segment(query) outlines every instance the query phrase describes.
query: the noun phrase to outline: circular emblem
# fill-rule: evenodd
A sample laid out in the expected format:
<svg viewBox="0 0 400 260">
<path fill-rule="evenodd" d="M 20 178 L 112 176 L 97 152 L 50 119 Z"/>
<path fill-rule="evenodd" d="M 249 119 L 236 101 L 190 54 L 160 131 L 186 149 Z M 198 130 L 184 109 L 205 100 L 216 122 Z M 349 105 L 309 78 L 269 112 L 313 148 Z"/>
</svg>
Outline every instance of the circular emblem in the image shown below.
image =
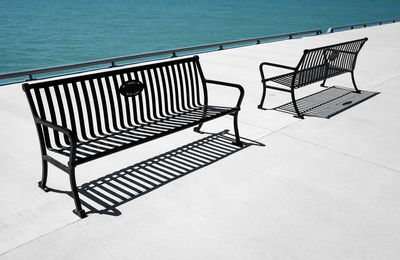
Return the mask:
<svg viewBox="0 0 400 260">
<path fill-rule="evenodd" d="M 339 55 L 339 52 L 335 50 L 333 50 L 329 56 L 328 59 L 331 61 L 335 60 Z"/>
<path fill-rule="evenodd" d="M 133 97 L 141 93 L 145 87 L 145 84 L 137 80 L 130 80 L 132 81 L 128 81 L 122 84 L 119 89 L 121 94 L 122 95 L 128 97 Z"/>
</svg>

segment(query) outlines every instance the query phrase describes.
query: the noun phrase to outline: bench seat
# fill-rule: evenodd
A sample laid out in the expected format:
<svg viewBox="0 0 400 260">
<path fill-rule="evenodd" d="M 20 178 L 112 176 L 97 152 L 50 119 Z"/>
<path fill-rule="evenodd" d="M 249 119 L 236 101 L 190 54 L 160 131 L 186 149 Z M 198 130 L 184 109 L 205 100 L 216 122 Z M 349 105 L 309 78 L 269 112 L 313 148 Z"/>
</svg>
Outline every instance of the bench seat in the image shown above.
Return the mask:
<svg viewBox="0 0 400 260">
<path fill-rule="evenodd" d="M 162 136 L 197 125 L 200 120 L 207 121 L 235 112 L 235 109 L 230 107 L 206 106 L 199 106 L 194 108 L 158 119 L 150 122 L 118 129 L 109 134 L 101 135 L 89 140 L 82 141 L 77 143 L 76 155 L 75 160 L 76 165 L 81 164 L 117 151 L 129 148 Z M 48 150 L 70 157 L 70 146 L 65 146 L 60 148 L 51 148 Z"/>
<path fill-rule="evenodd" d="M 291 87 L 292 85 L 293 76 L 296 75 L 296 78 L 293 85 L 295 89 L 298 88 L 305 86 L 304 84 L 300 84 L 301 82 L 300 76 L 304 75 L 304 76 L 308 74 L 311 75 L 309 76 L 313 75 L 313 81 L 316 82 L 323 80 L 326 76 L 329 77 L 337 76 L 346 72 L 351 72 L 348 70 L 343 68 L 335 67 L 329 67 L 326 73 L 328 74 L 324 75 L 325 66 L 324 65 L 320 65 L 314 67 L 298 71 L 297 73 L 293 72 L 284 74 L 266 79 L 265 78 L 264 82 L 268 81 L 272 81 L 279 84 L 287 87 Z"/>
</svg>

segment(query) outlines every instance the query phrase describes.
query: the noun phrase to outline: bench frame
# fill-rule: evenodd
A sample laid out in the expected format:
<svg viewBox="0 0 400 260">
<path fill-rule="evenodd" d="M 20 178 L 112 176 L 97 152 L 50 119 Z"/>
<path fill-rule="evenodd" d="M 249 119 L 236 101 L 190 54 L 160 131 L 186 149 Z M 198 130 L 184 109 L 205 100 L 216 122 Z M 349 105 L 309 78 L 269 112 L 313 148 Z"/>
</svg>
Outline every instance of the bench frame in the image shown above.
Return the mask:
<svg viewBox="0 0 400 260">
<path fill-rule="evenodd" d="M 193 59 L 199 71 L 200 78 L 204 91 L 204 106 L 208 105 L 207 89 L 209 84 L 226 87 L 235 88 L 239 91 L 239 96 L 235 107 L 231 108 L 229 113 L 222 114 L 212 118 L 202 118 L 196 121 L 186 125 L 178 129 L 173 129 L 154 136 L 140 140 L 139 142 L 126 144 L 122 146 L 111 149 L 103 153 L 81 160 L 77 160 L 77 146 L 79 141 L 76 134 L 65 126 L 57 124 L 41 118 L 36 110 L 34 100 L 29 91 L 36 87 L 40 87 L 40 83 L 23 83 L 22 87 L 27 97 L 30 109 L 33 117 L 39 140 L 41 154 L 42 168 L 42 177 L 38 184 L 39 187 L 46 192 L 51 191 L 47 186 L 48 168 L 48 163 L 52 164 L 69 175 L 69 179 L 72 197 L 76 208 L 72 212 L 81 218 L 85 218 L 87 215 L 81 205 L 76 182 L 75 171 L 76 166 L 125 149 L 183 130 L 194 126 L 194 132 L 202 133 L 200 129 L 205 122 L 218 118 L 224 115 L 229 115 L 233 116 L 233 123 L 235 135 L 235 139 L 234 144 L 239 146 L 243 145 L 240 139 L 238 125 L 238 115 L 244 95 L 244 90 L 242 86 L 238 84 L 231 83 L 206 79 L 201 69 L 198 56 L 194 56 Z M 67 165 L 59 161 L 48 154 L 48 147 L 45 136 L 49 129 L 64 135 L 70 144 L 69 151 L 69 156 Z M 156 67 L 160 64 L 170 64 L 167 62 L 161 62 L 143 66 L 152 66 Z M 178 60 L 174 60 L 170 62 L 176 64 Z M 73 79 L 76 77 L 69 77 L 65 79 Z M 45 83 L 52 82 L 52 80 L 43 82 Z M 42 102 L 40 99 L 35 102 Z M 205 112 L 207 111 L 203 111 L 203 117 Z M 187 58 L 181 60 L 187 60 Z M 53 80 L 57 81 L 58 79 Z"/>
<path fill-rule="evenodd" d="M 321 87 L 326 87 L 325 85 L 327 78 L 333 77 L 350 71 L 353 85 L 356 93 L 361 93 L 355 82 L 354 75 L 354 70 L 358 54 L 362 47 L 369 38 L 365 38 L 352 41 L 311 49 L 305 49 L 302 56 L 296 67 L 292 67 L 274 63 L 266 62 L 262 62 L 259 67 L 263 89 L 261 100 L 258 106 L 259 109 L 266 110 L 263 106 L 266 94 L 266 88 L 287 92 L 291 94 L 292 103 L 296 113 L 295 117 L 302 119 L 304 118 L 297 105 L 294 90 L 297 88 L 323 80 Z M 318 72 L 311 75 L 300 76 L 302 79 L 301 85 L 296 85 L 296 79 L 301 73 L 305 74 L 303 70 L 299 69 L 306 63 L 311 64 L 316 64 L 315 69 L 317 66 L 323 66 L 324 68 L 322 72 Z M 340 64 L 347 67 L 346 69 L 342 69 L 332 75 L 328 75 L 328 71 L 330 67 L 330 62 L 334 61 L 339 55 L 346 55 L 352 58 L 343 59 L 346 61 L 339 61 L 342 63 L 346 62 L 348 64 Z M 289 75 L 289 74 L 293 75 L 291 80 L 290 87 L 286 88 L 268 85 L 267 82 L 282 76 Z M 293 71 L 294 72 L 266 78 L 264 72 L 264 66 L 272 66 Z M 323 57 L 324 59 L 323 64 L 318 64 L 317 55 L 314 57 L 308 54 L 319 52 L 322 50 Z M 355 43 L 360 43 L 356 51 L 351 51 L 350 45 L 353 49 Z M 335 56 L 330 56 L 336 52 Z M 307 55 L 309 55 L 307 59 Z"/>
</svg>

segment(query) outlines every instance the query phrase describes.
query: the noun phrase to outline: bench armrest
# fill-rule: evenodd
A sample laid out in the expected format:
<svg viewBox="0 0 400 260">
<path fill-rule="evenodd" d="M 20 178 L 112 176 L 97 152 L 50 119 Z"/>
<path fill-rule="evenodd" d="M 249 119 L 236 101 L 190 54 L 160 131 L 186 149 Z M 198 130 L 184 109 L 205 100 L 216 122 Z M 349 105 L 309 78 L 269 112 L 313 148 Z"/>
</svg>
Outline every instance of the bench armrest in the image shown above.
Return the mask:
<svg viewBox="0 0 400 260">
<path fill-rule="evenodd" d="M 35 120 L 35 122 L 46 127 L 54 129 L 54 130 L 62 133 L 66 135 L 70 140 L 71 141 L 76 141 L 76 140 L 72 131 L 65 127 L 61 126 L 58 125 L 48 121 L 40 119 L 41 118 L 36 117 Z"/>
<path fill-rule="evenodd" d="M 63 126 L 58 125 L 54 123 L 44 120 L 41 119 L 37 117 L 34 117 L 36 124 L 39 124 L 45 127 L 53 129 L 64 134 L 68 137 L 70 144 L 70 163 L 73 163 L 75 159 L 77 138 L 74 133 L 69 129 Z"/>
<path fill-rule="evenodd" d="M 267 62 L 262 62 L 260 65 L 260 69 L 261 71 L 262 67 L 266 65 L 271 66 L 282 68 L 291 70 L 295 70 L 297 68 L 293 67 L 292 67 L 284 65 L 278 64 Z"/>
<path fill-rule="evenodd" d="M 240 108 L 244 95 L 244 89 L 241 85 L 233 83 L 224 82 L 220 81 L 210 80 L 206 79 L 205 82 L 208 83 L 223 86 L 231 87 L 236 88 L 240 91 L 240 95 L 238 99 L 238 101 L 236 105 L 236 109 L 237 108 L 241 109 Z"/>
<path fill-rule="evenodd" d="M 295 67 L 291 67 L 289 66 L 283 65 L 267 62 L 263 62 L 259 65 L 259 69 L 261 76 L 261 80 L 264 85 L 265 80 L 266 81 L 264 72 L 263 67 L 264 66 L 272 66 L 281 68 L 295 71 L 296 69 Z"/>
</svg>

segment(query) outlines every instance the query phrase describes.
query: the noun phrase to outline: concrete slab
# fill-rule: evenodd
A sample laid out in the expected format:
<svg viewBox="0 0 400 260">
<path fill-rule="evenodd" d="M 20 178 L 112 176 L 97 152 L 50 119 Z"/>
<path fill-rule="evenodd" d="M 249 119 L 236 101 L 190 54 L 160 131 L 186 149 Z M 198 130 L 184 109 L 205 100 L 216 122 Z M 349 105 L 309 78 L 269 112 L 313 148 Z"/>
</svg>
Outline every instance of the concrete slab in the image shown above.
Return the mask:
<svg viewBox="0 0 400 260">
<path fill-rule="evenodd" d="M 281 133 L 285 134 L 347 154 L 394 170 L 400 173 L 400 163 L 398 159 L 400 148 L 400 110 L 396 109 L 394 104 L 398 104 L 396 86 L 400 85 L 400 77 L 399 77 L 373 89 L 380 92 L 380 94 L 336 116 L 335 120 L 311 120 L 306 124 L 298 124 L 285 128 Z"/>
<path fill-rule="evenodd" d="M 77 183 L 94 185 L 94 180 L 104 180 L 108 188 L 115 184 L 103 177 L 114 175 L 128 177 L 120 181 L 114 195 L 96 194 L 97 198 L 111 206 L 119 214 L 92 213 L 88 218 L 81 220 L 71 213 L 73 201 L 65 192 L 69 190 L 67 175 L 50 166 L 49 186 L 62 191 L 45 193 L 36 187 L 40 174 L 39 146 L 27 103 L 19 85 L 0 87 L 0 129 L 2 181 L 0 185 L 0 259 L 27 259 L 81 258 L 208 259 L 212 258 L 231 259 L 398 259 L 400 255 L 400 190 L 400 165 L 397 158 L 400 151 L 400 131 L 398 102 L 400 77 L 400 23 L 381 26 L 200 54 L 200 59 L 207 78 L 240 83 L 245 87 L 246 93 L 239 119 L 241 134 L 250 145 L 237 151 L 220 141 L 216 143 L 203 143 L 211 135 L 200 135 L 188 130 L 77 167 Z M 304 48 L 311 48 L 363 37 L 369 38 L 359 57 L 356 69 L 356 80 L 360 89 L 379 92 L 380 94 L 329 119 L 309 118 L 301 121 L 283 112 L 256 110 L 262 92 L 258 66 L 263 60 L 295 66 Z M 187 161 L 177 156 L 171 169 L 159 172 L 169 181 L 163 185 L 133 184 L 135 165 L 152 158 L 159 158 L 199 140 L 204 147 L 195 151 Z M 232 129 L 232 118 L 223 118 L 204 126 L 204 130 L 214 133 Z M 267 97 L 267 106 L 274 107 L 290 101 L 288 93 L 270 91 Z M 214 102 L 233 102 L 235 93 L 216 87 L 211 89 Z M 350 77 L 345 75 L 326 82 L 339 87 L 351 87 Z M 321 90 L 318 83 L 298 91 L 298 98 Z M 210 163 L 195 163 L 193 157 Z"/>
<path fill-rule="evenodd" d="M 400 239 L 400 210 L 398 200 L 400 179 L 397 173 L 368 162 L 284 135 L 276 133 L 258 140 L 267 147 L 251 147 L 176 181 L 120 207 L 123 214 L 116 218 L 103 215 L 94 215 L 52 232 L 6 254 L 4 259 L 32 255 L 43 259 L 65 258 L 102 257 L 126 258 L 133 257 L 148 259 L 161 258 L 171 259 L 182 258 L 207 259 L 217 257 L 225 259 L 266 259 L 286 258 L 329 259 L 346 258 L 350 259 L 375 258 L 395 259 L 400 252 L 394 243 Z M 297 156 L 305 151 L 314 151 L 306 156 Z"/>
</svg>

